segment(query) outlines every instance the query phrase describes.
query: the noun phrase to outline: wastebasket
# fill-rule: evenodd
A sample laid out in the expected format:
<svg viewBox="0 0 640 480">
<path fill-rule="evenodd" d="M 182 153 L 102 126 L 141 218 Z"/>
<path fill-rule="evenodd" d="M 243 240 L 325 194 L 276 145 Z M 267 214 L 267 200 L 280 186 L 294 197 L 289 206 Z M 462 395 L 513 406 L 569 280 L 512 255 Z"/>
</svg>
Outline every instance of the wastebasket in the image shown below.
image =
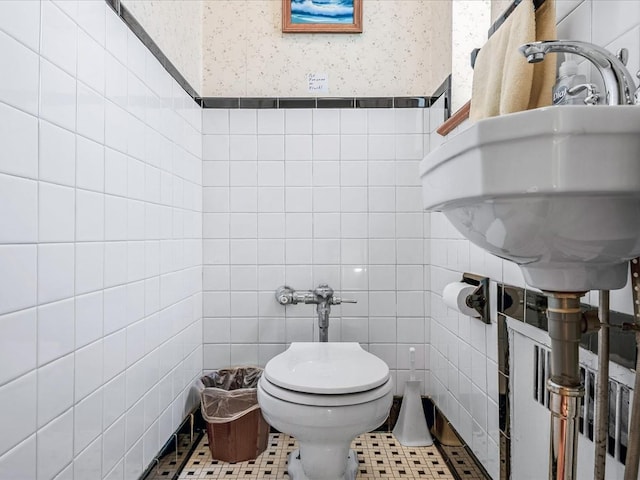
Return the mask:
<svg viewBox="0 0 640 480">
<path fill-rule="evenodd" d="M 200 379 L 204 387 L 201 391 L 201 409 L 203 417 L 206 422 L 209 446 L 213 458 L 219 460 L 232 463 L 254 459 L 266 449 L 268 441 L 269 426 L 263 417 L 257 399 L 257 385 L 263 369 L 256 367 L 236 367 L 232 368 L 216 370 Z"/>
</svg>

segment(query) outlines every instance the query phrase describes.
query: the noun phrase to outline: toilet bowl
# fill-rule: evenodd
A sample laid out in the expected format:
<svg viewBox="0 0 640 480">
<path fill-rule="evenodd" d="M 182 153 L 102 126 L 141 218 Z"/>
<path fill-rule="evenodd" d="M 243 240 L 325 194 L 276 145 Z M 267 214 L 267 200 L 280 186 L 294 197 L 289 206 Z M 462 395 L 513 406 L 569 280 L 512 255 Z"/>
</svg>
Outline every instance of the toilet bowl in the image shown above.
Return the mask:
<svg viewBox="0 0 640 480">
<path fill-rule="evenodd" d="M 286 351 L 269 360 L 257 387 L 258 400 L 264 417 L 276 430 L 292 435 L 298 440 L 299 449 L 289 455 L 288 474 L 294 480 L 353 480 L 357 473 L 357 456 L 348 448 L 354 438 L 381 425 L 387 417 L 392 403 L 392 383 L 388 367 L 385 362 L 362 349 L 358 343 L 293 343 Z"/>
</svg>

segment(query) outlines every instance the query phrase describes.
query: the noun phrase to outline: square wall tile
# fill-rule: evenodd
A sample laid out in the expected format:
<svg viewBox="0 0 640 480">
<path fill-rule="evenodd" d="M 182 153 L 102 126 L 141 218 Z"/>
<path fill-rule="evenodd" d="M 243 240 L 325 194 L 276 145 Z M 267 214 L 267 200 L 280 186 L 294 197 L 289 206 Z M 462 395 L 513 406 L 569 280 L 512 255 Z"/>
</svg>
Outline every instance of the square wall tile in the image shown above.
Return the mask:
<svg viewBox="0 0 640 480">
<path fill-rule="evenodd" d="M 38 217 L 39 223 L 39 242 L 73 242 L 75 238 L 75 191 L 73 188 L 40 182 L 39 189 L 39 213 Z"/>
<path fill-rule="evenodd" d="M 105 156 L 104 147 L 100 144 L 80 136 L 76 136 L 76 187 L 99 192 L 104 192 L 104 164 Z"/>
<path fill-rule="evenodd" d="M 70 299 L 38 307 L 38 365 L 41 366 L 47 363 L 63 356 L 74 350 L 74 299 Z"/>
<path fill-rule="evenodd" d="M 0 316 L 0 362 L 3 366 L 0 376 L 0 384 L 4 384 L 13 379 L 28 372 L 36 367 L 37 339 L 36 309 L 29 309 L 11 314 Z"/>
<path fill-rule="evenodd" d="M 340 110 L 334 109 L 316 109 L 312 111 L 313 116 L 312 120 L 313 124 L 313 134 L 315 135 L 340 134 Z"/>
<path fill-rule="evenodd" d="M 0 387 L 0 421 L 2 422 L 4 434 L 0 438 L 0 456 L 36 431 L 37 393 L 37 375 L 34 371 Z"/>
<path fill-rule="evenodd" d="M 64 70 L 69 74 L 75 76 L 76 72 L 77 44 L 77 25 L 55 4 L 48 0 L 42 2 L 41 19 L 41 45 L 40 52 L 42 56 Z"/>
<path fill-rule="evenodd" d="M 206 370 L 213 370 L 227 367 L 231 365 L 231 360 L 230 345 L 228 344 L 221 345 L 205 344 L 203 351 L 204 356 L 203 367 Z"/>
<path fill-rule="evenodd" d="M 257 112 L 257 131 L 259 135 L 265 135 L 284 134 L 284 129 L 285 109 L 259 109 Z"/>
<path fill-rule="evenodd" d="M 206 109 L 202 109 L 203 134 L 207 135 L 210 134 L 229 134 L 229 110 L 223 109 Z"/>
<path fill-rule="evenodd" d="M 104 110 L 104 99 L 101 95 L 86 87 L 82 84 L 78 82 L 77 89 L 77 129 L 78 133 L 98 142 L 104 142 L 104 127 L 105 123 Z"/>
<path fill-rule="evenodd" d="M 636 2 L 624 0 L 594 0 L 591 2 L 585 2 L 572 13 L 568 18 L 576 14 L 578 8 L 584 8 L 584 4 L 591 7 L 593 16 L 592 25 L 593 32 L 592 41 L 598 45 L 606 45 L 616 38 L 637 25 L 640 18 L 640 4 Z"/>
<path fill-rule="evenodd" d="M 38 179 L 38 122 L 36 118 L 10 106 L 0 103 L 0 142 L 3 146 L 3 154 L 0 158 L 0 172 Z"/>
<path fill-rule="evenodd" d="M 74 396 L 76 403 L 103 385 L 103 378 L 101 374 L 103 370 L 104 361 L 103 352 L 103 343 L 101 339 L 91 344 L 76 351 L 75 354 Z"/>
<path fill-rule="evenodd" d="M 39 303 L 45 303 L 70 297 L 74 294 L 75 263 L 74 254 L 74 245 L 70 243 L 63 244 L 42 244 L 38 246 L 38 299 Z"/>
<path fill-rule="evenodd" d="M 0 229 L 0 243 L 31 243 L 37 241 L 38 219 L 37 182 L 8 175 L 0 174 L 0 215 L 6 228 Z"/>
<path fill-rule="evenodd" d="M 74 411 L 74 455 L 78 456 L 82 451 L 102 433 L 103 392 L 99 390 L 76 404 Z M 100 457 L 94 459 L 97 464 L 98 470 L 101 463 Z M 77 468 L 74 473 L 78 474 Z"/>
<path fill-rule="evenodd" d="M 102 291 L 92 293 L 75 297 L 75 347 L 76 349 L 86 345 L 102 337 L 103 333 L 103 295 Z"/>
<path fill-rule="evenodd" d="M 307 135 L 313 133 L 313 127 L 312 116 L 313 110 L 309 109 L 285 109 L 285 134 L 296 134 Z"/>
<path fill-rule="evenodd" d="M 39 63 L 37 54 L 9 36 L 0 31 L 0 60 L 4 66 L 2 78 L 0 78 L 0 100 L 24 111 L 35 115 L 38 114 Z M 2 2 L 0 8 L 4 8 L 14 2 Z M 16 18 L 12 17 L 10 22 L 14 22 Z M 20 2 L 26 4 L 31 2 Z M 37 21 L 39 26 L 39 15 Z"/>
<path fill-rule="evenodd" d="M 33 435 L 24 441 L 0 458 L 0 475 L 4 478 L 27 478 L 29 479 L 36 478 L 36 435 Z"/>
<path fill-rule="evenodd" d="M 0 29 L 36 52 L 39 50 L 40 22 L 40 1 L 7 0 L 0 3 Z"/>
<path fill-rule="evenodd" d="M 340 109 L 340 131 L 342 135 L 367 134 L 367 109 Z"/>
<path fill-rule="evenodd" d="M 105 94 L 105 51 L 103 46 L 98 42 L 91 38 L 88 34 L 81 30 L 78 30 L 77 76 L 79 80 L 101 95 Z M 92 29 L 89 34 L 96 33 Z M 90 4 L 94 2 L 81 2 Z"/>
<path fill-rule="evenodd" d="M 229 111 L 229 133 L 233 135 L 236 134 L 257 134 L 257 111 L 252 109 L 234 109 Z"/>
<path fill-rule="evenodd" d="M 68 130 L 59 127 L 51 123 L 40 120 L 40 137 L 39 178 L 46 181 L 71 186 L 75 186 L 76 144 L 75 135 Z"/>
<path fill-rule="evenodd" d="M 74 401 L 73 382 L 74 384 L 74 356 L 69 354 L 38 369 L 38 409 L 37 413 L 38 421 L 38 426 L 42 427 L 52 420 L 59 416 L 73 405 Z"/>
<path fill-rule="evenodd" d="M 76 126 L 76 83 L 75 78 L 44 59 L 40 61 L 40 116 L 50 122 L 60 126 L 69 130 L 74 130 Z"/>
<path fill-rule="evenodd" d="M 37 271 L 37 247 L 33 245 L 14 245 L 6 246 L 0 245 L 0 313 L 7 313 L 37 305 L 37 286 L 38 282 Z"/>
</svg>

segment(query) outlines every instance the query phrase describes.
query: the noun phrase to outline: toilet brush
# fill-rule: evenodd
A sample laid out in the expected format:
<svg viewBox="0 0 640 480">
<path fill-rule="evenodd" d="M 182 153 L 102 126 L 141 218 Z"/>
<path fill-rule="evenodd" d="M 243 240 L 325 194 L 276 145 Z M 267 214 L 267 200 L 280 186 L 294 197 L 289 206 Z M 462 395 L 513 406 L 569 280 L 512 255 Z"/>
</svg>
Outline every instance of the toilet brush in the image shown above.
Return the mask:
<svg viewBox="0 0 640 480">
<path fill-rule="evenodd" d="M 415 347 L 409 348 L 411 368 L 409 380 L 405 384 L 403 399 L 398 419 L 392 433 L 402 446 L 429 446 L 434 444 L 428 428 L 422 405 L 421 394 L 421 380 L 416 380 L 415 373 Z"/>
</svg>

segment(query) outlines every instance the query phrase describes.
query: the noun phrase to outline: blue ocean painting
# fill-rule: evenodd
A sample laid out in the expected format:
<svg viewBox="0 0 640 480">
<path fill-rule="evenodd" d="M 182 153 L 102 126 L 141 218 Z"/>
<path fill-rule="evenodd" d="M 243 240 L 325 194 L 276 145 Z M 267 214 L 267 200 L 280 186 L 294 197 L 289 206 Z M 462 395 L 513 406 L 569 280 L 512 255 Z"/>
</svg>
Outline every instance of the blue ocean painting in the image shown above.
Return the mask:
<svg viewBox="0 0 640 480">
<path fill-rule="evenodd" d="M 321 23 L 332 23 L 349 24 L 354 23 L 354 0 L 291 0 L 291 23 L 298 24 Z"/>
</svg>

